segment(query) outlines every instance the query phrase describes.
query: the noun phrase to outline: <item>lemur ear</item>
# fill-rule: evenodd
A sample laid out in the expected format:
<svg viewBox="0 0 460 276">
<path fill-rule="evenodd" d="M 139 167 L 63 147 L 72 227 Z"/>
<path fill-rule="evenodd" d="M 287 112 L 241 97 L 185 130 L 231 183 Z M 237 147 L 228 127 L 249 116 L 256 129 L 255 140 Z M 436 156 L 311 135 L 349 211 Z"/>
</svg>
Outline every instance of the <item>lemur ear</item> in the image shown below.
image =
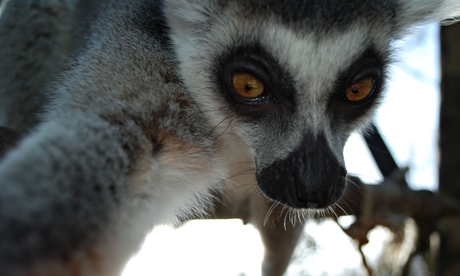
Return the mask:
<svg viewBox="0 0 460 276">
<path fill-rule="evenodd" d="M 399 0 L 401 9 L 402 11 L 400 21 L 401 25 L 410 25 L 423 23 L 436 22 L 441 22 L 444 24 L 451 24 L 460 21 L 460 0 Z"/>
<path fill-rule="evenodd" d="M 460 0 L 444 0 L 442 6 L 441 6 L 439 15 L 441 16 L 441 22 L 445 25 L 454 24 L 452 23 L 460 22 Z"/>
</svg>

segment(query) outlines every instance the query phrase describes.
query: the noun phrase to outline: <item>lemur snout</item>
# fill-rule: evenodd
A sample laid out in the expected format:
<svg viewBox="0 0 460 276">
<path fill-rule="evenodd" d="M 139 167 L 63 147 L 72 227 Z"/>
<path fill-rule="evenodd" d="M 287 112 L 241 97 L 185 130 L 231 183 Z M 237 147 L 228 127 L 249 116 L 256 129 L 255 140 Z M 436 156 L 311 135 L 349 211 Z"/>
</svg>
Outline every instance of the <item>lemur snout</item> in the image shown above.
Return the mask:
<svg viewBox="0 0 460 276">
<path fill-rule="evenodd" d="M 299 147 L 284 159 L 275 162 L 271 165 L 257 172 L 257 181 L 263 193 L 268 197 L 274 200 L 295 208 L 324 208 L 330 206 L 340 199 L 345 187 L 347 171 L 330 149 L 325 138 L 321 135 L 315 138 L 311 135 L 306 135 Z"/>
</svg>

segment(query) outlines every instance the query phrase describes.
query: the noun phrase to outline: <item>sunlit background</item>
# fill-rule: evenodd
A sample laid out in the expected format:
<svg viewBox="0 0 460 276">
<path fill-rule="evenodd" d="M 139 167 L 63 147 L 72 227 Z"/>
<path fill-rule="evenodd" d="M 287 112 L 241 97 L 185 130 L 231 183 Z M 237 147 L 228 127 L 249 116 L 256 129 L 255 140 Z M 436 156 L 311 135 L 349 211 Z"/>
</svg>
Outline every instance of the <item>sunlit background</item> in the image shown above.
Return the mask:
<svg viewBox="0 0 460 276">
<path fill-rule="evenodd" d="M 384 104 L 377 115 L 376 124 L 400 167 L 409 166 L 410 170 L 407 176 L 408 183 L 415 189 L 437 189 L 437 150 L 438 118 L 440 98 L 439 93 L 439 27 L 435 25 L 428 25 L 415 32 L 397 45 L 401 48 L 397 57 L 397 63 L 392 68 L 392 78 Z M 263 254 L 263 248 L 257 231 L 251 226 L 245 225 L 239 220 L 212 220 L 208 221 L 193 221 L 176 230 L 166 227 L 157 227 L 147 239 L 140 253 L 127 265 L 123 276 L 172 275 L 208 275 L 213 276 L 260 275 L 260 266 Z M 308 221 L 305 225 L 305 232 L 299 243 L 290 267 L 286 275 L 365 275 L 360 256 L 353 241 L 332 221 L 320 222 Z M 353 135 L 345 148 L 346 165 L 349 172 L 358 175 L 367 183 L 378 183 L 382 178 L 360 135 Z M 370 234 L 371 243 L 363 248 L 371 265 L 380 257 L 382 245 L 389 241 L 385 229 L 377 229 Z M 350 223 L 350 218 L 345 218 L 343 223 Z"/>
</svg>

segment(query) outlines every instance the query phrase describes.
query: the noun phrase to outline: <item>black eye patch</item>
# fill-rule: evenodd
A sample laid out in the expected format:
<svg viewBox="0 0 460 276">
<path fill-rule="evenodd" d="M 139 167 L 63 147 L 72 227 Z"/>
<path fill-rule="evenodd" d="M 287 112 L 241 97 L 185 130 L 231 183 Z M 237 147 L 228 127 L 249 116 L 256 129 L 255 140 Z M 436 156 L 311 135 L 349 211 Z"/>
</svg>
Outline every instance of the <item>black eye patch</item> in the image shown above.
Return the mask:
<svg viewBox="0 0 460 276">
<path fill-rule="evenodd" d="M 365 114 L 381 98 L 385 77 L 385 59 L 374 50 L 370 48 L 354 60 L 354 62 L 338 76 L 334 90 L 330 97 L 328 107 L 329 113 L 339 121 L 352 122 Z"/>
<path fill-rule="evenodd" d="M 215 73 L 221 96 L 229 103 L 229 107 L 237 114 L 249 118 L 255 118 L 276 116 L 278 117 L 294 113 L 296 109 L 295 96 L 295 90 L 293 81 L 289 74 L 284 70 L 280 66 L 271 55 L 260 46 L 244 46 L 229 51 L 218 59 L 217 65 Z"/>
</svg>

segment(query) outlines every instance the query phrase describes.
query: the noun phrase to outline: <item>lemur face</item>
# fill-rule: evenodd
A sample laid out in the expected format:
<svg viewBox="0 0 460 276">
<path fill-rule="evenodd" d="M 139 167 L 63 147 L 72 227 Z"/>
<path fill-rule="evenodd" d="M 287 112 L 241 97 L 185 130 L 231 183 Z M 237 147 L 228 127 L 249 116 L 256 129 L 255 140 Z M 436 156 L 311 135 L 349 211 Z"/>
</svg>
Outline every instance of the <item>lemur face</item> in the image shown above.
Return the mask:
<svg viewBox="0 0 460 276">
<path fill-rule="evenodd" d="M 420 6 L 420 1 L 378 1 L 369 6 L 368 1 L 359 0 L 342 2 L 338 1 L 254 1 L 210 1 L 198 4 L 191 1 L 166 1 L 166 17 L 172 32 L 172 39 L 183 79 L 192 97 L 196 98 L 212 123 L 235 132 L 247 143 L 254 158 L 256 179 L 261 190 L 269 198 L 295 208 L 323 208 L 331 205 L 339 199 L 344 189 L 347 175 L 343 157 L 343 147 L 351 132 L 365 126 L 382 95 L 391 43 L 407 25 L 417 23 L 417 15 L 428 15 L 431 9 L 439 8 L 443 3 L 426 3 Z"/>
<path fill-rule="evenodd" d="M 339 199 L 345 186 L 346 174 L 342 153 L 345 142 L 351 131 L 365 123 L 381 95 L 386 61 L 385 48 L 380 47 L 358 28 L 337 36 L 334 40 L 317 41 L 313 36 L 300 37 L 281 27 L 270 26 L 261 30 L 262 36 L 259 40 L 248 45 L 236 45 L 215 60 L 216 67 L 213 72 L 217 85 L 219 108 L 222 112 L 219 118 L 231 118 L 234 122 L 236 132 L 243 137 L 251 149 L 255 160 L 257 181 L 263 193 L 272 199 L 296 208 L 327 207 Z M 349 53 L 337 58 L 342 51 Z"/>
<path fill-rule="evenodd" d="M 222 15 L 209 17 L 209 28 L 178 44 L 178 58 L 182 65 L 185 80 L 200 103 L 205 103 L 203 108 L 216 125 L 225 120 L 231 120 L 235 130 L 249 146 L 255 160 L 256 178 L 261 191 L 269 198 L 295 208 L 325 208 L 336 202 L 344 190 L 347 175 L 343 157 L 343 147 L 351 131 L 364 125 L 379 99 L 383 88 L 389 40 L 392 31 L 385 19 L 372 25 L 364 25 L 354 19 L 349 22 L 325 24 L 302 20 L 286 23 L 276 11 L 268 12 L 264 17 L 252 16 L 250 10 L 231 2 L 221 11 Z"/>
</svg>

